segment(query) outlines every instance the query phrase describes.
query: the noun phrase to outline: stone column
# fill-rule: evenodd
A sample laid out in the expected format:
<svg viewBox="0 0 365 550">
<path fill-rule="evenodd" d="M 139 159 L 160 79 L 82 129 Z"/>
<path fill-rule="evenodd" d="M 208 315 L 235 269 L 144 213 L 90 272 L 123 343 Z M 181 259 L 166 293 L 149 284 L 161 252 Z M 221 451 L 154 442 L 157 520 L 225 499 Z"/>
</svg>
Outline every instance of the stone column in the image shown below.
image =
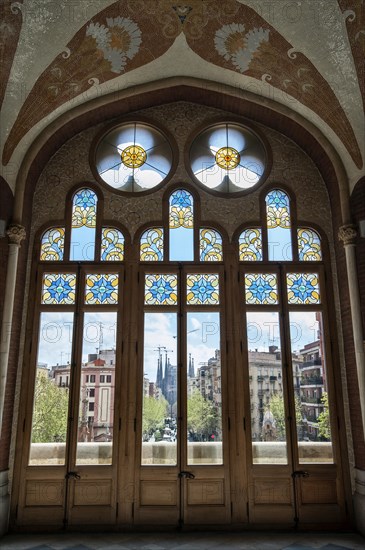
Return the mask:
<svg viewBox="0 0 365 550">
<path fill-rule="evenodd" d="M 360 406 L 363 429 L 365 433 L 365 364 L 364 341 L 360 302 L 360 297 L 357 273 L 357 268 L 355 251 L 357 232 L 355 225 L 350 224 L 340 227 L 338 236 L 344 245 L 346 260 L 351 312 L 357 374 L 359 388 Z M 365 471 L 355 468 L 355 484 L 354 505 L 357 527 L 365 536 Z"/>
<path fill-rule="evenodd" d="M 11 331 L 13 316 L 15 292 L 19 251 L 22 240 L 26 238 L 26 232 L 23 226 L 16 224 L 11 224 L 7 232 L 9 240 L 9 250 L 5 291 L 3 315 L 1 329 L 0 356 L 0 437 L 1 435 L 5 397 L 5 393 L 8 365 L 9 353 L 11 337 Z"/>
</svg>

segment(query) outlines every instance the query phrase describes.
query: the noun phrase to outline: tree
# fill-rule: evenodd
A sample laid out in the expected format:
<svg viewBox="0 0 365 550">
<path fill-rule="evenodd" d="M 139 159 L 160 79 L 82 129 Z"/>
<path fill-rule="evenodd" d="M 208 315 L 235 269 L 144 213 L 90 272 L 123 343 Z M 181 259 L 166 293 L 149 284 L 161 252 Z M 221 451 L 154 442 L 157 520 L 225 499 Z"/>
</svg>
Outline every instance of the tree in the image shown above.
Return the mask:
<svg viewBox="0 0 365 550">
<path fill-rule="evenodd" d="M 285 417 L 286 419 L 284 400 L 283 396 L 278 394 L 270 396 L 270 401 L 268 405 L 266 410 L 269 410 L 272 414 L 274 418 L 276 426 L 276 432 L 278 440 L 285 440 Z M 302 421 L 301 404 L 299 396 L 295 395 L 295 410 L 297 429 L 299 433 L 302 425 Z"/>
<path fill-rule="evenodd" d="M 69 397 L 67 389 L 59 387 L 44 374 L 38 372 L 36 378 L 33 416 L 32 443 L 62 442 L 66 442 L 68 403 Z"/>
<path fill-rule="evenodd" d="M 142 424 L 143 438 L 148 440 L 151 435 L 156 431 L 159 426 L 163 424 L 164 420 L 167 415 L 168 404 L 167 400 L 163 397 L 156 399 L 152 397 L 146 397 L 145 395 L 143 402 L 143 419 Z"/>
<path fill-rule="evenodd" d="M 189 432 L 200 440 L 204 439 L 208 440 L 211 435 L 216 432 L 219 426 L 219 420 L 216 409 L 213 403 L 205 399 L 198 390 L 195 390 L 189 398 L 187 403 L 188 421 L 187 423 Z"/>
<path fill-rule="evenodd" d="M 327 392 L 323 392 L 321 399 L 322 404 L 324 405 L 324 409 L 319 415 L 317 421 L 318 421 L 319 435 L 325 439 L 325 440 L 329 441 L 331 440 L 330 421 L 329 415 L 328 396 Z"/>
</svg>

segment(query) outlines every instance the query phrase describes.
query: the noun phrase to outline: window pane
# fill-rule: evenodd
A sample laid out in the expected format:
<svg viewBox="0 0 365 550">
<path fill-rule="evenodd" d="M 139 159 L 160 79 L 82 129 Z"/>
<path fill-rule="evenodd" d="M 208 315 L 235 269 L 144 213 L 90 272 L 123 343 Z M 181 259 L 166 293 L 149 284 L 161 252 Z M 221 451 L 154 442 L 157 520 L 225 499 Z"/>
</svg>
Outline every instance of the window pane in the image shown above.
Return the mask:
<svg viewBox="0 0 365 550">
<path fill-rule="evenodd" d="M 163 228 L 159 228 L 150 228 L 143 233 L 141 237 L 140 246 L 140 261 L 163 261 L 163 248 L 164 244 L 163 235 Z"/>
<path fill-rule="evenodd" d="M 319 285 L 318 274 L 308 273 L 289 273 L 287 276 L 287 292 L 289 304 L 317 304 L 321 303 Z"/>
<path fill-rule="evenodd" d="M 188 359 L 187 374 L 187 417 L 188 465 L 207 464 L 223 464 L 222 443 L 222 404 L 221 381 L 220 323 L 220 317 L 218 312 L 188 312 L 187 317 L 187 355 Z"/>
<path fill-rule="evenodd" d="M 278 304 L 277 282 L 277 278 L 275 274 L 245 273 L 245 300 L 247 304 Z"/>
<path fill-rule="evenodd" d="M 93 261 L 95 256 L 95 240 L 96 222 L 97 200 L 97 196 L 92 190 L 84 188 L 76 192 L 73 199 L 71 233 L 70 256 L 70 260 L 79 261 Z"/>
<path fill-rule="evenodd" d="M 261 229 L 257 228 L 253 228 L 251 229 L 247 229 L 242 232 L 239 238 L 239 261 L 262 261 L 262 236 Z"/>
<path fill-rule="evenodd" d="M 66 304 L 70 305 L 75 303 L 75 297 L 76 275 L 72 273 L 44 273 L 43 278 L 41 304 L 53 305 L 58 304 L 64 305 Z"/>
<path fill-rule="evenodd" d="M 70 366 L 73 328 L 73 312 L 42 312 L 40 319 L 38 350 L 32 423 L 32 430 L 29 465 L 65 465 L 65 454 L 67 427 L 69 394 Z"/>
<path fill-rule="evenodd" d="M 333 463 L 333 454 L 328 402 L 328 389 L 323 335 L 322 314 L 318 312 L 300 311 L 302 312 L 290 312 L 290 327 L 293 373 L 295 384 L 295 399 L 297 432 L 300 463 Z"/>
<path fill-rule="evenodd" d="M 194 258 L 193 203 L 193 196 L 185 190 L 180 189 L 173 192 L 170 197 L 169 204 L 169 257 L 170 261 L 193 261 Z"/>
<path fill-rule="evenodd" d="M 288 195 L 279 189 L 275 189 L 268 193 L 266 197 L 267 228 L 268 232 L 268 256 L 270 261 L 292 261 L 292 255 L 291 230 L 290 204 Z"/>
<path fill-rule="evenodd" d="M 299 228 L 297 232 L 298 237 L 298 241 L 299 261 L 321 261 L 322 259 L 321 242 L 320 237 L 317 232 L 311 229 L 307 228 Z"/>
<path fill-rule="evenodd" d="M 187 305 L 214 305 L 219 304 L 219 274 L 187 274 Z"/>
<path fill-rule="evenodd" d="M 144 338 L 144 362 L 142 428 L 142 448 L 141 465 L 176 465 L 177 461 L 177 317 L 176 313 L 145 313 Z"/>
<path fill-rule="evenodd" d="M 124 237 L 121 231 L 115 228 L 109 228 L 102 228 L 101 255 L 101 261 L 124 261 Z"/>
<path fill-rule="evenodd" d="M 147 305 L 177 305 L 177 275 L 171 274 L 166 274 L 162 275 L 158 274 L 145 274 L 145 296 L 144 303 Z"/>
<path fill-rule="evenodd" d="M 222 238 L 219 232 L 215 230 L 207 228 L 208 229 L 202 228 L 204 229 L 200 229 L 200 261 L 222 261 L 223 259 Z"/>
<path fill-rule="evenodd" d="M 115 273 L 101 274 L 87 274 L 85 288 L 85 304 L 91 305 L 100 304 L 118 304 L 118 288 L 119 276 Z"/>
<path fill-rule="evenodd" d="M 116 312 L 86 312 L 84 318 L 82 363 L 81 368 L 80 399 L 78 423 L 78 437 L 76 463 L 81 464 L 95 465 L 112 463 L 112 444 L 114 432 L 114 411 L 116 338 L 117 316 Z M 105 376 L 111 376 L 111 384 L 106 385 L 100 380 L 105 380 Z"/>
<path fill-rule="evenodd" d="M 249 371 L 249 380 L 251 419 L 251 427 L 253 464 L 287 464 L 287 449 L 285 419 L 287 415 L 285 407 L 282 374 L 282 361 L 280 349 L 280 335 L 279 314 L 275 312 L 247 312 L 247 328 Z"/>
<path fill-rule="evenodd" d="M 64 240 L 65 228 L 51 228 L 44 233 L 42 237 L 41 246 L 40 261 L 59 261 L 63 260 L 64 250 Z"/>
</svg>

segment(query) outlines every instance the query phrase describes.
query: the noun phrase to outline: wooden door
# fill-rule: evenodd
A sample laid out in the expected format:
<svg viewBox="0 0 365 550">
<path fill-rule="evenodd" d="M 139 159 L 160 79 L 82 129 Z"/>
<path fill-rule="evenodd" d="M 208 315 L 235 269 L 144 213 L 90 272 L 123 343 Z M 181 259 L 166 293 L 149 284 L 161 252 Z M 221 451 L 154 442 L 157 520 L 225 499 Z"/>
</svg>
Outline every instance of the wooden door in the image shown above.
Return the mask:
<svg viewBox="0 0 365 550">
<path fill-rule="evenodd" d="M 140 321 L 144 327 L 143 356 L 140 367 L 140 416 L 137 420 L 140 440 L 137 453 L 136 476 L 136 497 L 135 522 L 147 524 L 222 524 L 230 522 L 230 512 L 227 425 L 227 417 L 225 408 L 227 387 L 225 350 L 221 348 L 225 332 L 224 320 L 222 313 L 224 305 L 224 277 L 222 268 L 202 269 L 185 265 L 179 269 L 149 270 L 142 273 L 141 279 L 142 314 Z M 156 293 L 163 288 L 163 296 Z M 157 410 L 153 419 L 153 407 Z"/>
</svg>

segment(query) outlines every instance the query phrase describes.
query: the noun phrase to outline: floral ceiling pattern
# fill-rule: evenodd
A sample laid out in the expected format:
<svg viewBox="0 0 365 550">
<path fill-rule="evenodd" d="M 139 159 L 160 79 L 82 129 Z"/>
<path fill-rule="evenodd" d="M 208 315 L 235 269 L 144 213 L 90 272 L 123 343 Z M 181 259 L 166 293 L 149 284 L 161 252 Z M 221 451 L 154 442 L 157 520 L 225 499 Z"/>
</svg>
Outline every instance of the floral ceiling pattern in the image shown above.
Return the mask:
<svg viewBox="0 0 365 550">
<path fill-rule="evenodd" d="M 151 2 L 118 0 L 89 19 L 74 35 L 38 78 L 23 104 L 5 142 L 2 159 L 4 165 L 8 164 L 17 145 L 33 126 L 64 104 L 83 94 L 93 87 L 102 84 L 150 63 L 159 58 L 168 51 L 180 35 L 184 36 L 189 47 L 201 59 L 216 66 L 256 80 L 279 90 L 287 97 L 293 98 L 316 114 L 336 133 L 358 168 L 363 166 L 361 152 L 352 127 L 345 112 L 331 86 L 308 58 L 252 8 L 235 0 L 220 2 L 216 0 L 191 0 L 187 5 L 178 5 L 170 0 L 158 0 Z M 338 0 L 345 22 L 362 93 L 364 98 L 364 69 L 361 44 L 364 45 L 365 35 L 361 18 L 361 1 Z M 6 82 L 18 40 L 21 22 L 21 2 L 5 1 L 2 9 L 5 15 L 4 23 L 0 24 L 0 45 L 3 58 L 8 60 L 3 70 Z M 0 89 L 0 102 L 5 89 L 4 83 Z M 179 58 L 176 63 L 184 63 L 184 58 Z M 6 32 L 11 39 L 5 41 Z"/>
</svg>

